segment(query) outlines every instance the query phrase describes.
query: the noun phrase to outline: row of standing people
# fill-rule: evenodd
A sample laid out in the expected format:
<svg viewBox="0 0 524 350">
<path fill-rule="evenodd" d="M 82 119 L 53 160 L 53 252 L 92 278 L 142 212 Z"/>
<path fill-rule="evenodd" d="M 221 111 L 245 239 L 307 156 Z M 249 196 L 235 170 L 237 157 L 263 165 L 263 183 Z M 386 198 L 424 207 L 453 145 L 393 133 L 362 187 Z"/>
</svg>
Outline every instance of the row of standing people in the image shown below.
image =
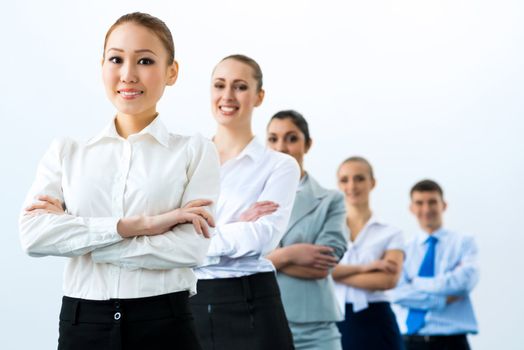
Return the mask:
<svg viewBox="0 0 524 350">
<path fill-rule="evenodd" d="M 339 325 L 344 348 L 394 348 L 392 344 L 403 345 L 384 292 L 401 279 L 400 305 L 418 310 L 426 322 L 414 334 L 431 329 L 430 316 L 434 314 L 439 335 L 448 335 L 446 310 L 459 304 L 452 313 L 471 310 L 467 294 L 475 284 L 476 267 L 462 260 L 462 238 L 451 239 L 450 249 L 437 244 L 436 257 L 454 259 L 448 264 L 435 264 L 435 276 L 441 272 L 441 281 L 418 278 L 408 260 L 423 256 L 402 247 L 399 232 L 373 218 L 369 205 L 369 194 L 375 182 L 370 164 L 363 158 L 349 158 L 338 169 L 339 186 L 344 194 L 323 189 L 303 168 L 303 158 L 312 144 L 306 122 L 298 113 L 288 110 L 274 116 L 268 127 L 267 149 L 255 138 L 251 127 L 252 111 L 264 101 L 262 72 L 255 60 L 236 54 L 221 60 L 212 71 L 211 108 L 218 128 L 211 142 L 199 136 L 187 137 L 169 133 L 158 117 L 157 106 L 166 86 L 175 84 L 178 72 L 171 32 L 161 20 L 141 12 L 123 16 L 109 29 L 104 42 L 102 73 L 107 96 L 117 110 L 116 117 L 97 135 L 84 144 L 66 138 L 53 142 L 40 164 L 20 218 L 20 236 L 23 247 L 31 256 L 67 256 L 59 328 L 59 349 L 293 349 L 340 349 L 340 335 L 335 324 L 342 317 L 333 291 L 332 270 L 347 321 Z M 415 281 L 423 286 L 418 296 L 412 289 Z M 433 303 L 427 313 L 422 296 Z M 463 328 L 462 334 L 476 331 L 473 318 L 472 328 Z M 470 278 L 468 286 L 461 281 Z"/>
</svg>

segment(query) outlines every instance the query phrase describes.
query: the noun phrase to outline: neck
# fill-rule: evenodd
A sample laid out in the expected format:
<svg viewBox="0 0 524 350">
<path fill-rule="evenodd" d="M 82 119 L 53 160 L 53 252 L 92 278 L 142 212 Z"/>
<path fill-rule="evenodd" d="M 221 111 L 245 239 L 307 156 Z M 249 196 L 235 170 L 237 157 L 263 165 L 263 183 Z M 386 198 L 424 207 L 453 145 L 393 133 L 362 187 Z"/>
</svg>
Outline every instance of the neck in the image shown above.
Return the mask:
<svg viewBox="0 0 524 350">
<path fill-rule="evenodd" d="M 423 231 L 425 231 L 427 234 L 431 235 L 433 234 L 437 231 L 443 226 L 441 225 L 434 227 L 422 227 Z"/>
<path fill-rule="evenodd" d="M 368 204 L 368 203 L 360 205 L 346 205 L 347 213 L 347 217 L 349 221 L 357 225 L 363 225 L 371 218 L 372 212 Z"/>
<path fill-rule="evenodd" d="M 135 134 L 139 132 L 149 125 L 156 117 L 159 114 L 155 112 L 156 113 L 145 115 L 133 115 L 117 114 L 115 121 L 115 126 L 118 134 L 123 138 L 127 139 L 129 135 Z"/>
<path fill-rule="evenodd" d="M 246 128 L 239 128 L 235 129 L 231 128 L 227 128 L 219 125 L 216 135 L 214 136 L 213 141 L 218 151 L 221 163 L 222 163 L 238 155 L 251 141 L 254 136 L 250 127 Z"/>
</svg>

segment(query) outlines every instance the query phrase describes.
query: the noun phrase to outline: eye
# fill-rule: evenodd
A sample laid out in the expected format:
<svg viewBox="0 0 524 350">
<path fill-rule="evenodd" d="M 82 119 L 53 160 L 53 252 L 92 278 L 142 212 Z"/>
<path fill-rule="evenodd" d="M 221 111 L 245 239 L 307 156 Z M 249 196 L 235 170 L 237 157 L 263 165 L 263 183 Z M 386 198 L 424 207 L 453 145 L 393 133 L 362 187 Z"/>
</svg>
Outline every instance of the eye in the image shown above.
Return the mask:
<svg viewBox="0 0 524 350">
<path fill-rule="evenodd" d="M 224 84 L 222 83 L 218 83 L 218 82 L 214 84 L 214 88 L 217 89 L 222 89 L 224 88 Z"/>
<path fill-rule="evenodd" d="M 151 65 L 155 63 L 156 62 L 152 59 L 148 58 L 141 58 L 137 63 L 141 65 Z"/>
<path fill-rule="evenodd" d="M 274 143 L 277 142 L 277 138 L 273 136 L 269 136 L 271 137 L 268 137 L 267 141 L 270 143 Z"/>
<path fill-rule="evenodd" d="M 287 141 L 290 143 L 295 143 L 299 141 L 299 137 L 297 135 L 293 134 L 292 135 L 288 135 L 287 137 Z"/>
<path fill-rule="evenodd" d="M 123 62 L 122 58 L 118 56 L 113 56 L 109 58 L 108 61 L 115 64 L 119 64 Z"/>
<path fill-rule="evenodd" d="M 361 175 L 358 175 L 354 177 L 354 181 L 357 182 L 361 182 L 365 180 L 365 177 Z"/>
<path fill-rule="evenodd" d="M 246 91 L 248 88 L 249 87 L 245 84 L 239 84 L 234 87 L 237 90 L 242 91 Z"/>
<path fill-rule="evenodd" d="M 348 178 L 344 176 L 345 177 L 341 177 L 339 180 L 340 183 L 347 183 L 348 179 Z"/>
</svg>

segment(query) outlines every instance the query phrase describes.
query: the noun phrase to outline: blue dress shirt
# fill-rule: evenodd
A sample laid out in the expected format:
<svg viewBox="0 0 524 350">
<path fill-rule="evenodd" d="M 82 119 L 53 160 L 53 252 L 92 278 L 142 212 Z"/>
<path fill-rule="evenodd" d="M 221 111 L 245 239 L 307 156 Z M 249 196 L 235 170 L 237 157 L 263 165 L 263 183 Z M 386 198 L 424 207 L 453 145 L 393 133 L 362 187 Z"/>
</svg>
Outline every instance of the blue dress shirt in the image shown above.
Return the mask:
<svg viewBox="0 0 524 350">
<path fill-rule="evenodd" d="M 462 235 L 442 228 L 431 234 L 439 240 L 435 250 L 435 272 L 434 277 L 419 277 L 418 273 L 427 248 L 427 240 L 429 236 L 426 232 L 419 232 L 412 241 L 407 244 L 405 249 L 406 257 L 401 278 L 397 287 L 391 293 L 392 301 L 398 305 L 394 308 L 402 333 L 406 333 L 406 319 L 410 308 L 426 310 L 424 326 L 416 333 L 422 335 L 445 335 L 471 333 L 478 333 L 477 324 L 469 294 L 478 281 L 479 275 L 477 260 L 477 247 L 473 237 Z M 455 296 L 459 300 L 447 303 L 448 296 Z"/>
</svg>

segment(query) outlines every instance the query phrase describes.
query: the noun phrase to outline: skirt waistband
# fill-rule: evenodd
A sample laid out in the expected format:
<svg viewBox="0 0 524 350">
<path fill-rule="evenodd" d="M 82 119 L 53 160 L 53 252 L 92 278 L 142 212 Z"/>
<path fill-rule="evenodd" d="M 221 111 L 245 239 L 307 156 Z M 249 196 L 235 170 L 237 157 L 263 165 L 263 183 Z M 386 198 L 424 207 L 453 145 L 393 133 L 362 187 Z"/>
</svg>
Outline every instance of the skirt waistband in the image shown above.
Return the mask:
<svg viewBox="0 0 524 350">
<path fill-rule="evenodd" d="M 249 301 L 260 298 L 269 297 L 280 296 L 280 292 L 274 272 L 267 272 L 265 273 L 258 273 L 246 276 L 231 278 L 225 278 L 202 280 L 198 280 L 197 285 L 197 294 L 190 298 L 190 304 L 196 304 L 223 303 L 230 303 L 242 301 Z"/>
<path fill-rule="evenodd" d="M 128 321 L 140 321 L 155 320 L 169 318 L 179 318 L 190 317 L 191 314 L 188 303 L 189 292 L 185 291 L 150 297 L 130 299 L 90 300 L 64 296 L 62 300 L 62 306 L 60 314 L 60 320 L 73 323 L 118 323 L 123 320 Z"/>
</svg>

